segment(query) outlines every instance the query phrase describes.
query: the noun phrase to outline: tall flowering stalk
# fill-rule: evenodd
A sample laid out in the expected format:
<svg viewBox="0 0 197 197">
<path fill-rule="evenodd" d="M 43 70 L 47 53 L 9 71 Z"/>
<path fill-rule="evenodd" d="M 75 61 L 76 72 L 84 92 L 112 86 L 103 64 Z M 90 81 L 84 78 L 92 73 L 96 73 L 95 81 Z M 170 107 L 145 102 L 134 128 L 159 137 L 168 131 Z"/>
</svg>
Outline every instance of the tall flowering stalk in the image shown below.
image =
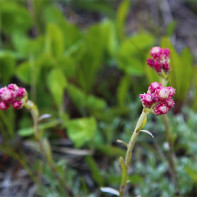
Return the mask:
<svg viewBox="0 0 197 197">
<path fill-rule="evenodd" d="M 17 110 L 21 109 L 24 105 L 25 108 L 29 110 L 32 116 L 34 127 L 34 132 L 35 138 L 39 146 L 40 150 L 45 158 L 49 166 L 55 177 L 59 182 L 63 191 L 66 192 L 69 197 L 73 197 L 72 191 L 71 191 L 59 175 L 52 157 L 51 151 L 49 143 L 47 139 L 42 139 L 41 133 L 39 129 L 39 112 L 37 107 L 32 101 L 28 100 L 28 96 L 26 91 L 25 88 L 19 87 L 15 84 L 11 84 L 6 87 L 1 88 L 0 91 L 0 110 L 6 111 L 9 107 L 13 107 L 16 111 Z"/>
<path fill-rule="evenodd" d="M 166 86 L 168 83 L 168 77 L 171 69 L 170 66 L 170 51 L 168 48 L 164 49 L 161 48 L 161 47 L 155 46 L 157 47 L 153 47 L 150 51 L 150 54 L 152 58 L 148 58 L 147 60 L 147 64 L 153 69 L 157 72 L 160 77 L 160 81 L 162 85 L 162 86 Z M 163 120 L 166 130 L 166 139 L 168 143 L 169 147 L 169 169 L 171 176 L 173 182 L 178 193 L 178 185 L 175 167 L 174 156 L 174 151 L 173 138 L 171 133 L 171 129 L 168 116 L 166 115 L 163 116 Z"/>
<path fill-rule="evenodd" d="M 123 197 L 128 177 L 128 172 L 129 166 L 132 156 L 132 152 L 137 138 L 141 130 L 145 125 L 146 124 L 147 116 L 149 113 L 153 113 L 156 115 L 162 115 L 166 114 L 171 110 L 174 105 L 174 100 L 171 98 L 173 97 L 175 93 L 175 89 L 171 87 L 162 87 L 160 83 L 154 82 L 149 87 L 147 93 L 141 94 L 139 96 L 141 100 L 143 107 L 142 113 L 141 114 L 139 118 L 133 133 L 131 137 L 128 146 L 124 141 L 123 143 L 127 146 L 127 150 L 126 155 L 124 160 L 121 156 L 120 161 L 120 163 L 122 170 L 121 184 L 119 190 L 120 197 Z"/>
</svg>

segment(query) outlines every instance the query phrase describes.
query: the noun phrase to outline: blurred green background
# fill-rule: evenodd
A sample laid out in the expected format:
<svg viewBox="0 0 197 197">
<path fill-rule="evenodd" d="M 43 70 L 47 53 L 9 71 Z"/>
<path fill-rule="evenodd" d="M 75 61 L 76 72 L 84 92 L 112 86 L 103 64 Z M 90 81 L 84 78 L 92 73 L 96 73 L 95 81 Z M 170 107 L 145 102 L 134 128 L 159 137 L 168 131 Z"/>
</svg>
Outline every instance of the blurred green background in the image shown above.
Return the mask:
<svg viewBox="0 0 197 197">
<path fill-rule="evenodd" d="M 125 147 L 115 142 L 118 138 L 128 142 L 142 108 L 138 95 L 147 91 L 150 82 L 159 81 L 158 75 L 145 64 L 150 50 L 154 46 L 159 46 L 171 49 L 171 69 L 169 84 L 176 89 L 175 100 L 176 104 L 173 110 L 169 115 L 172 127 L 174 148 L 176 159 L 176 170 L 179 184 L 180 196 L 189 197 L 197 196 L 197 123 L 197 76 L 196 62 L 197 54 L 197 2 L 193 0 L 164 0 L 160 1 L 148 0 L 49 0 L 0 0 L 0 87 L 6 86 L 10 83 L 15 83 L 26 88 L 28 92 L 28 97 L 37 104 L 41 114 L 50 114 L 50 118 L 42 121 L 39 127 L 50 141 L 54 157 L 60 174 L 67 183 L 76 197 L 86 196 L 97 197 L 110 195 L 101 192 L 100 187 L 109 187 L 118 188 L 121 174 L 119 163 L 119 157 L 125 155 Z M 50 197 L 60 197 L 64 196 L 58 183 L 41 157 L 33 135 L 32 121 L 29 113 L 25 110 L 15 111 L 11 109 L 0 112 L 0 196 L 10 196 L 31 197 L 35 196 Z M 171 197 L 176 196 L 174 187 L 170 180 L 167 158 L 168 148 L 165 137 L 165 128 L 161 118 L 150 115 L 146 127 L 155 136 L 154 140 L 146 134 L 141 134 L 136 144 L 131 168 L 130 185 L 127 192 L 136 196 L 147 197 Z M 31 175 L 36 177 L 40 182 L 32 181 Z"/>
</svg>

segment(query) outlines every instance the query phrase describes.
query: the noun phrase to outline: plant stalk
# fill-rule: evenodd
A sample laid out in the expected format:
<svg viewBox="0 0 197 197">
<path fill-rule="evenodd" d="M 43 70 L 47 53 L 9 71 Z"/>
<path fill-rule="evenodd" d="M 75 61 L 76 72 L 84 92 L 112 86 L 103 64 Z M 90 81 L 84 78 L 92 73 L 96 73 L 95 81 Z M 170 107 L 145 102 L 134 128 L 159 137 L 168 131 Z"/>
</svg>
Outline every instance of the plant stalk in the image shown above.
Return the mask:
<svg viewBox="0 0 197 197">
<path fill-rule="evenodd" d="M 31 101 L 28 100 L 28 101 L 24 103 L 24 105 L 30 112 L 32 116 L 34 127 L 35 133 L 35 137 L 37 141 L 41 151 L 44 155 L 45 159 L 46 159 L 49 166 L 55 177 L 58 181 L 63 189 L 67 194 L 70 197 L 74 197 L 73 193 L 72 192 L 68 186 L 65 183 L 59 175 L 53 160 L 52 157 L 49 157 L 42 142 L 42 141 L 39 128 L 39 112 L 36 105 Z"/>
<path fill-rule="evenodd" d="M 122 159 L 124 158 L 120 158 L 120 162 L 122 170 L 122 174 L 121 183 L 119 190 L 119 197 L 123 197 L 128 177 L 128 172 L 129 166 L 132 156 L 132 152 L 137 138 L 139 134 L 141 128 L 144 122 L 146 117 L 147 117 L 148 112 L 147 112 L 144 110 L 143 110 L 139 118 L 133 133 L 130 139 L 127 150 L 125 158 L 125 160 Z"/>
</svg>

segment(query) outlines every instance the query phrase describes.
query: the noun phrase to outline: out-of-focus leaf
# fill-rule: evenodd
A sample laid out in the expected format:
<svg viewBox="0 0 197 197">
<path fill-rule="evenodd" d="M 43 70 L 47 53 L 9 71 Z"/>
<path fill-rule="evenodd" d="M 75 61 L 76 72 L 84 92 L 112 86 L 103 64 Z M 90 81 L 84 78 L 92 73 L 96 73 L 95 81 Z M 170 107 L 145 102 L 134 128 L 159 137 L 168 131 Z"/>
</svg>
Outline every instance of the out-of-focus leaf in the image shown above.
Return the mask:
<svg viewBox="0 0 197 197">
<path fill-rule="evenodd" d="M 58 65 L 61 70 L 64 71 L 65 76 L 68 78 L 75 76 L 76 72 L 76 65 L 74 59 L 68 56 L 64 55 L 65 56 L 61 56 L 58 60 Z"/>
<path fill-rule="evenodd" d="M 126 98 L 127 98 L 129 90 L 130 84 L 130 76 L 126 75 L 121 79 L 121 81 L 118 87 L 117 94 L 117 99 L 120 106 L 124 106 Z"/>
<path fill-rule="evenodd" d="M 190 51 L 187 49 L 184 50 L 181 55 L 179 55 L 173 46 L 170 41 L 167 37 L 164 37 L 162 40 L 162 48 L 169 48 L 171 52 L 171 60 L 170 64 L 171 66 L 170 79 L 170 83 L 176 90 L 175 98 L 180 101 L 184 101 L 187 96 L 188 91 L 192 82 L 192 78 L 194 67 L 193 69 L 192 61 L 192 57 Z"/>
<path fill-rule="evenodd" d="M 69 136 L 74 143 L 76 147 L 80 147 L 84 145 L 85 143 L 89 141 L 93 138 L 97 128 L 97 124 L 95 119 L 92 117 L 88 118 L 83 118 L 71 120 L 67 121 L 65 124 Z"/>
<path fill-rule="evenodd" d="M 145 33 L 139 33 L 139 34 L 129 37 L 131 38 L 125 39 L 120 48 L 118 55 L 118 66 L 128 74 L 138 75 L 142 75 L 144 72 L 146 64 L 146 56 L 148 47 L 152 45 L 154 42 L 154 38 L 152 35 Z"/>
<path fill-rule="evenodd" d="M 52 121 L 45 123 L 40 124 L 39 127 L 40 130 L 43 130 L 55 127 L 56 126 L 60 123 L 58 120 L 52 120 Z M 28 128 L 19 129 L 17 133 L 21 136 L 24 137 L 30 136 L 34 134 L 34 128 L 32 127 Z"/>
<path fill-rule="evenodd" d="M 30 14 L 25 7 L 17 5 L 17 3 L 9 1 L 3 0 L 1 0 L 0 4 L 1 22 L 1 29 L 4 33 L 11 34 L 17 33 L 20 32 L 27 32 L 30 28 L 32 24 Z"/>
<path fill-rule="evenodd" d="M 94 25 L 89 28 L 85 36 L 83 46 L 81 46 L 80 51 L 76 54 L 77 62 L 77 70 L 76 68 L 78 81 L 80 85 L 85 91 L 89 93 L 91 89 L 95 82 L 96 74 L 102 67 L 101 68 L 104 53 L 106 48 L 106 42 L 107 38 L 105 28 L 105 24 L 102 23 L 98 25 Z"/>
<path fill-rule="evenodd" d="M 48 87 L 56 103 L 56 104 L 59 108 L 59 110 L 61 106 L 63 101 L 63 97 L 64 89 L 65 89 L 67 85 L 67 81 L 65 77 L 60 69 L 56 68 L 57 69 L 54 69 L 49 73 L 47 81 Z"/>
<path fill-rule="evenodd" d="M 98 167 L 96 163 L 92 157 L 90 156 L 86 156 L 86 161 L 91 171 L 92 176 L 95 181 L 100 187 L 103 186 L 104 182 L 104 181 L 103 177 L 102 177 Z"/>
<path fill-rule="evenodd" d="M 53 56 L 57 58 L 64 54 L 64 38 L 63 33 L 60 28 L 56 25 L 51 23 L 51 24 L 49 23 L 47 27 L 46 39 L 45 44 L 45 51 L 52 55 Z"/>
<path fill-rule="evenodd" d="M 120 38 L 123 39 L 125 35 L 126 31 L 125 33 L 125 26 L 126 18 L 128 14 L 130 6 L 130 1 L 128 0 L 125 0 L 121 1 L 121 2 L 118 8 L 116 17 L 117 25 L 117 30 L 118 28 Z"/>
<path fill-rule="evenodd" d="M 103 100 L 92 95 L 85 94 L 83 91 L 73 85 L 69 84 L 68 88 L 68 92 L 71 97 L 76 105 L 81 109 L 84 108 L 84 107 L 89 109 L 90 110 L 100 110 L 105 109 L 106 105 L 106 102 Z"/>
<path fill-rule="evenodd" d="M 13 54 L 12 56 L 9 52 L 5 52 L 3 50 L 0 54 L 0 79 L 6 84 L 8 83 L 10 78 L 11 78 L 14 73 L 15 69 L 15 60 L 13 56 Z"/>
<path fill-rule="evenodd" d="M 47 24 L 48 23 L 56 24 L 56 26 L 58 26 L 59 30 L 60 28 L 62 32 L 64 37 L 64 43 L 61 44 L 64 44 L 65 48 L 66 49 L 70 48 L 70 47 L 78 42 L 81 38 L 82 33 L 79 31 L 78 27 L 74 25 L 69 23 L 66 19 L 62 12 L 56 7 L 54 6 L 47 6 L 42 10 L 43 12 L 43 17 Z"/>
<path fill-rule="evenodd" d="M 133 174 L 133 175 L 129 177 L 130 183 L 133 184 L 138 184 L 142 182 L 143 181 L 143 177 L 140 176 L 136 174 Z"/>
<path fill-rule="evenodd" d="M 123 149 L 113 146 L 106 145 L 102 145 L 97 147 L 96 147 L 98 151 L 106 155 L 113 157 L 115 156 L 115 157 L 119 156 L 123 156 L 124 158 L 125 154 L 125 151 Z"/>
</svg>

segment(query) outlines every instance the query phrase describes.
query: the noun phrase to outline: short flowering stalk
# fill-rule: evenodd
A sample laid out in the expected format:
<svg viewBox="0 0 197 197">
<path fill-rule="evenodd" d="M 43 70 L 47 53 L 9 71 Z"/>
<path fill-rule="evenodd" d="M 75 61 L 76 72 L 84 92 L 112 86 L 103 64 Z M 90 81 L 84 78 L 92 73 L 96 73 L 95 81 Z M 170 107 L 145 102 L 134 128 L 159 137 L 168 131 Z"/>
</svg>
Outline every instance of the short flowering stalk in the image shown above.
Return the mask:
<svg viewBox="0 0 197 197">
<path fill-rule="evenodd" d="M 171 110 L 174 105 L 174 102 L 172 98 L 173 97 L 175 93 L 175 89 L 171 87 L 162 87 L 160 83 L 154 82 L 149 87 L 147 93 L 141 94 L 138 96 L 142 99 L 141 100 L 143 106 L 143 110 L 139 118 L 135 128 L 128 145 L 127 146 L 127 150 L 126 155 L 124 160 L 121 156 L 120 160 L 120 164 L 122 169 L 121 184 L 119 190 L 120 197 L 123 197 L 128 177 L 128 171 L 130 162 L 132 158 L 132 152 L 137 138 L 141 130 L 145 125 L 146 124 L 147 116 L 149 113 L 153 113 L 156 115 L 161 115 L 166 114 Z M 127 143 L 122 143 L 125 144 Z"/>
<path fill-rule="evenodd" d="M 119 190 L 120 195 L 118 196 L 122 197 L 124 196 L 124 192 L 126 185 L 128 177 L 128 172 L 129 166 L 132 156 L 132 152 L 137 138 L 139 134 L 140 129 L 143 128 L 144 125 L 146 121 L 147 116 L 149 112 L 144 109 L 141 114 L 139 118 L 133 133 L 130 139 L 129 143 L 127 147 L 127 151 L 126 153 L 125 160 L 123 160 L 122 156 L 120 159 L 121 169 L 122 167 L 122 173 L 121 184 Z"/>
<path fill-rule="evenodd" d="M 47 139 L 42 139 L 42 137 L 39 128 L 39 112 L 37 107 L 32 101 L 28 100 L 28 96 L 26 91 L 25 88 L 19 87 L 15 84 L 11 84 L 6 87 L 1 88 L 0 91 L 0 110 L 6 111 L 8 108 L 12 106 L 15 110 L 19 110 L 20 109 L 24 106 L 28 111 L 30 111 L 33 121 L 35 138 L 38 143 L 40 150 L 45 158 L 49 166 L 55 177 L 59 182 L 62 187 L 62 190 L 67 193 L 68 197 L 73 197 L 73 193 L 72 192 L 65 183 L 65 181 L 61 179 L 56 168 L 56 166 L 53 160 L 49 143 Z"/>
<path fill-rule="evenodd" d="M 152 59 L 150 58 L 147 59 L 147 64 L 152 68 L 159 74 L 160 78 L 161 85 L 165 87 L 168 83 L 168 76 L 170 72 L 171 68 L 170 67 L 170 50 L 168 49 L 163 49 L 159 47 L 153 47 L 150 52 L 150 54 L 152 57 Z M 166 130 L 166 139 L 169 145 L 169 171 L 171 175 L 171 177 L 177 191 L 179 190 L 178 188 L 178 184 L 175 167 L 174 157 L 174 153 L 173 148 L 174 150 L 172 139 L 171 129 L 168 116 L 164 114 L 163 119 Z M 169 105 L 174 105 L 172 100 L 171 102 L 170 100 L 168 101 Z M 156 66 L 160 63 L 160 67 Z"/>
</svg>

